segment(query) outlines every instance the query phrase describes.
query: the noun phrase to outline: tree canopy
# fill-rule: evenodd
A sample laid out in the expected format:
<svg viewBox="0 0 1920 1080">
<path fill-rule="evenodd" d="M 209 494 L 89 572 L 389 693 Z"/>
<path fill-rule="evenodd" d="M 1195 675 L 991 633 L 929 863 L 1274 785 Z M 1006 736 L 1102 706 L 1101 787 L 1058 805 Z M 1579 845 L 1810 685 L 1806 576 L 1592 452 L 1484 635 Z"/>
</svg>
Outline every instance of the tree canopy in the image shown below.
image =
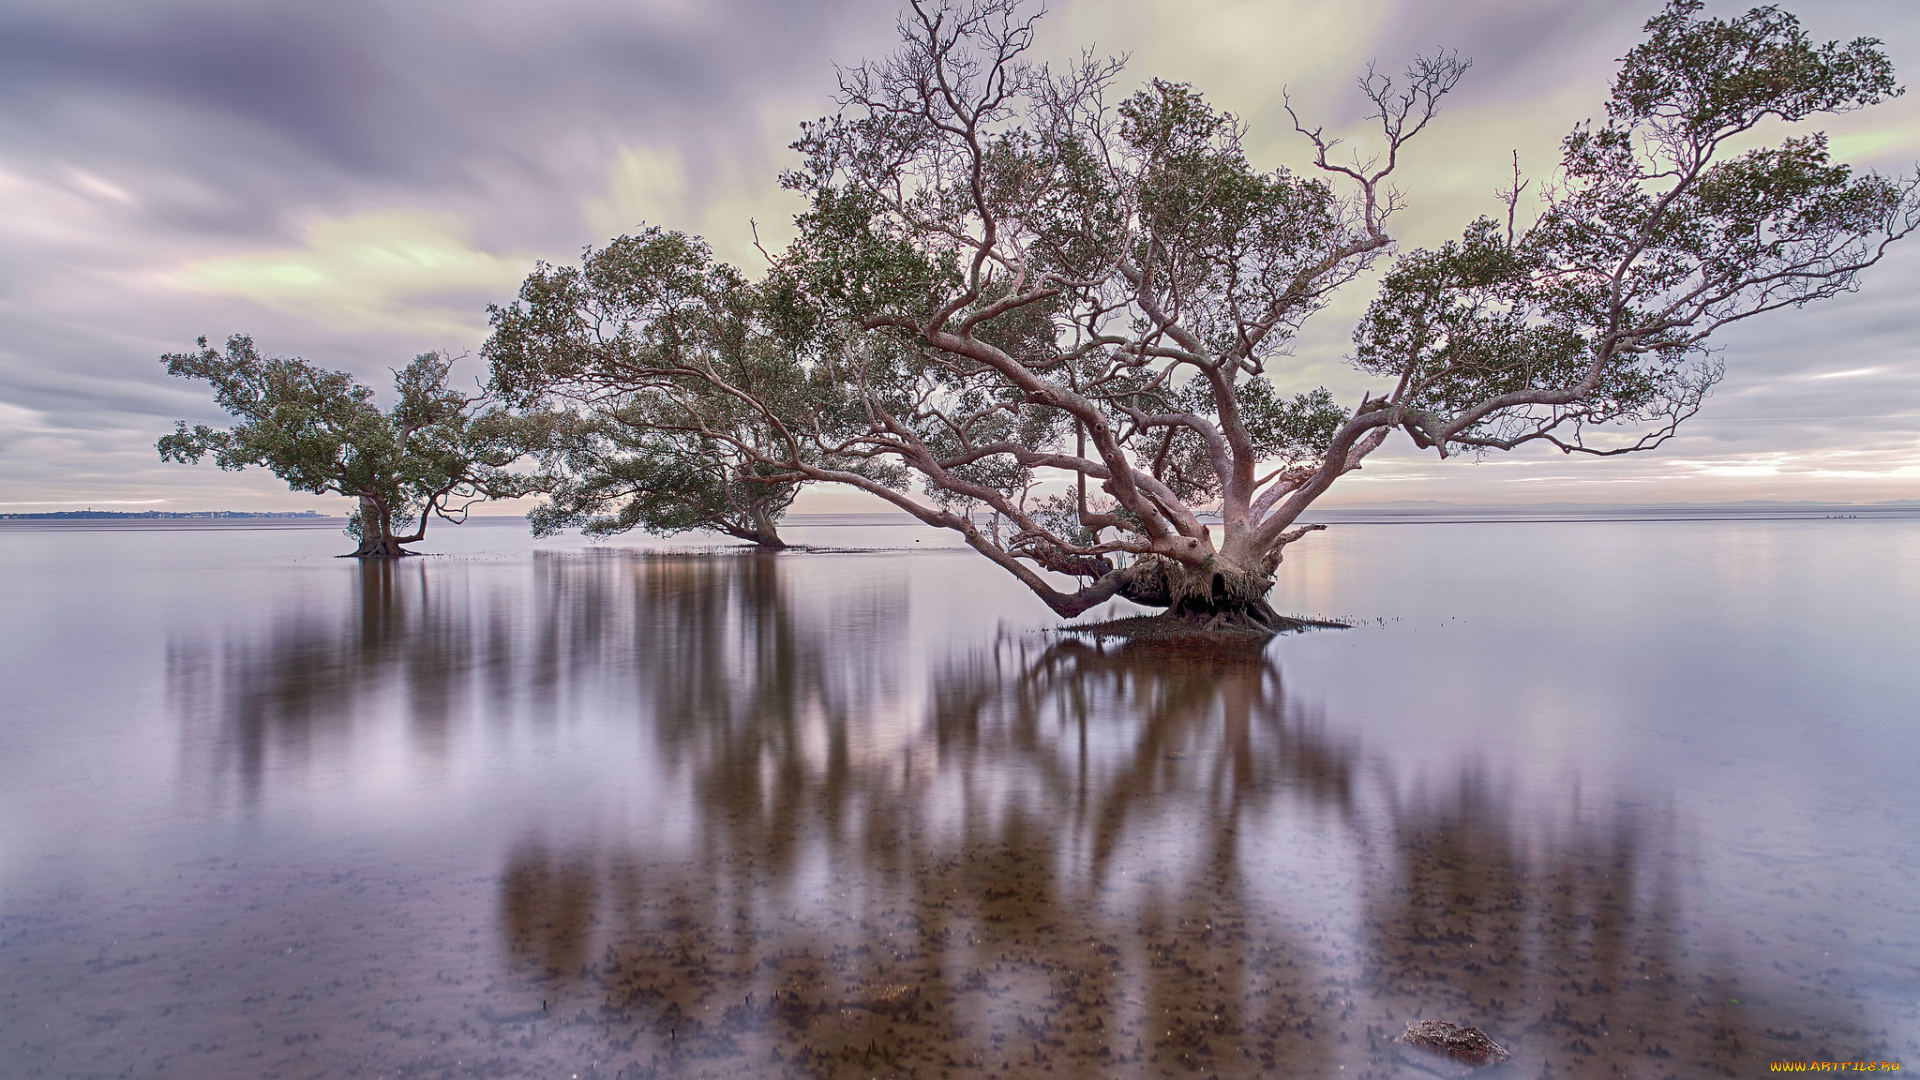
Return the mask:
<svg viewBox="0 0 1920 1080">
<path fill-rule="evenodd" d="M 777 463 L 798 447 L 780 444 L 779 415 L 805 411 L 810 389 L 801 358 L 770 322 L 764 288 L 750 285 L 736 268 L 714 263 L 703 240 L 652 227 L 588 252 L 580 267 L 538 267 L 521 288 L 519 303 L 491 309 L 494 332 L 485 348 L 497 393 L 523 404 L 563 402 L 580 418 L 555 445 L 552 497 L 531 515 L 537 535 L 577 525 L 592 536 L 638 527 L 661 535 L 706 528 L 772 548 L 784 547 L 775 526 L 802 481 Z"/>
<path fill-rule="evenodd" d="M 951 529 L 1065 616 L 1119 595 L 1214 629 L 1270 630 L 1282 624 L 1265 602 L 1284 547 L 1311 531 L 1301 513 L 1397 431 L 1443 456 L 1543 442 L 1573 453 L 1618 454 L 1656 447 L 1696 411 L 1722 371 L 1707 339 L 1726 324 L 1844 292 L 1920 219 L 1914 179 L 1858 174 L 1829 158 L 1823 135 L 1798 133 L 1772 147 L 1731 154 L 1728 145 L 1770 117 L 1792 122 L 1869 105 L 1901 92 L 1875 39 L 1814 45 L 1789 14 L 1767 6 L 1730 21 L 1702 17 L 1699 0 L 1671 0 L 1623 62 L 1602 121 L 1575 127 L 1537 213 L 1522 221 L 1518 169 L 1503 216 L 1472 222 L 1459 240 L 1397 259 L 1356 331 L 1351 362 L 1380 384 L 1351 405 L 1292 377 L 1288 349 L 1306 320 L 1392 250 L 1388 221 L 1403 203 L 1391 179 L 1470 64 L 1446 52 L 1359 81 L 1377 132 L 1377 156 L 1336 158 L 1334 140 L 1293 116 L 1314 163 L 1309 173 L 1255 168 L 1242 149 L 1243 124 L 1187 85 L 1155 80 L 1122 94 L 1120 62 L 1087 57 L 1061 71 L 1027 61 L 1037 20 L 1015 1 L 913 2 L 895 55 L 843 72 L 838 113 L 803 128 L 785 185 L 808 199 L 797 237 L 759 282 L 712 263 L 698 239 L 654 227 L 590 253 L 583 269 L 541 267 L 515 304 L 494 311 L 493 385 L 525 402 L 565 398 L 618 431 L 665 439 L 754 491 L 825 482 L 864 489 L 932 525 Z M 645 474 L 650 457 L 636 450 L 623 459 Z"/>
<path fill-rule="evenodd" d="M 481 395 L 466 396 L 448 386 L 453 360 L 436 353 L 421 354 L 395 374 L 396 401 L 384 411 L 374 403 L 374 391 L 344 372 L 324 370 L 301 359 L 262 356 L 249 336 L 233 335 L 219 351 L 200 338 L 196 351 L 163 355 L 169 375 L 205 380 L 212 386 L 217 404 L 240 421 L 226 430 L 181 422 L 156 444 L 162 459 L 195 464 L 210 454 L 222 470 L 264 466 L 297 491 L 338 494 L 359 500 L 348 526 L 362 556 L 405 556 L 403 545 L 421 540 L 432 517 L 460 523 L 473 503 L 486 499 L 519 497 L 544 488 L 546 478 L 510 471 L 517 460 L 550 446 L 569 425 L 560 417 L 536 411 L 513 412 Z"/>
<path fill-rule="evenodd" d="M 1356 366 L 1395 381 L 1377 420 L 1399 425 L 1423 448 L 1503 450 L 1540 440 L 1572 454 L 1613 455 L 1658 447 L 1699 407 L 1724 370 L 1707 346 L 1709 335 L 1730 323 L 1851 291 L 1862 272 L 1916 225 L 1915 179 L 1861 174 L 1830 160 L 1825 136 L 1817 131 L 1728 157 L 1726 144 L 1771 117 L 1788 121 L 1870 105 L 1901 92 L 1876 39 L 1813 46 L 1790 15 L 1768 6 L 1731 21 L 1698 18 L 1701 0 L 1675 0 L 1646 26 L 1648 38 L 1625 57 L 1602 125 L 1580 125 L 1564 141 L 1560 172 L 1537 219 L 1524 229 L 1482 218 L 1453 243 L 1414 253 L 1397 263 L 1356 334 Z M 1629 438 L 1605 438 L 1625 425 Z"/>
</svg>

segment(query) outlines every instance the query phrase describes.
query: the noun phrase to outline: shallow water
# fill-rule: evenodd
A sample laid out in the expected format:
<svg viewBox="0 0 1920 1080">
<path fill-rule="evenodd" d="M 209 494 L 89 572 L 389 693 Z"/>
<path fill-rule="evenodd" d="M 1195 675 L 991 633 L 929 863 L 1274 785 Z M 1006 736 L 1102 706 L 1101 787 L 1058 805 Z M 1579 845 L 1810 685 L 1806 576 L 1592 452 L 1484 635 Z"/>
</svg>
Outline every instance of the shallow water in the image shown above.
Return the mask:
<svg viewBox="0 0 1920 1080">
<path fill-rule="evenodd" d="M 343 540 L 318 530 L 0 531 L 5 709 L 0 745 L 0 1076 L 1433 1076 L 1391 1040 L 1411 1020 L 1432 1017 L 1480 1026 L 1514 1054 L 1486 1077 L 1747 1075 L 1775 1060 L 1880 1060 L 1920 1067 L 1919 725 L 1920 519 L 1343 526 L 1290 549 L 1276 607 L 1360 624 L 1276 640 L 1258 657 L 1100 646 L 1042 631 L 1056 622 L 1015 584 L 933 531 L 835 518 L 800 524 L 793 537 L 829 550 L 770 557 L 528 542 L 516 529 L 472 526 L 437 539 L 443 557 L 373 567 L 329 558 Z"/>
</svg>

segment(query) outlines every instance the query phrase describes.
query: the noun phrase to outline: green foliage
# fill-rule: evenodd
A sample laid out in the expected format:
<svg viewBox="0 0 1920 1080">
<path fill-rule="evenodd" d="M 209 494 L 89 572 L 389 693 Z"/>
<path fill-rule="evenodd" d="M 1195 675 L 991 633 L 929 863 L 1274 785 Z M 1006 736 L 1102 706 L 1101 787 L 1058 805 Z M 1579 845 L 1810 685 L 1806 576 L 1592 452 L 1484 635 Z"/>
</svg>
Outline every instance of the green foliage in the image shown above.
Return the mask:
<svg viewBox="0 0 1920 1080">
<path fill-rule="evenodd" d="M 549 443 L 556 419 L 544 413 L 515 413 L 449 388 L 452 361 L 435 353 L 423 354 L 395 373 L 396 401 L 384 412 L 374 402 L 374 391 L 346 373 L 321 369 L 301 359 L 262 356 L 249 336 L 235 335 L 218 351 L 199 338 L 197 351 L 163 355 L 169 375 L 204 380 L 212 386 L 217 404 L 240 421 L 226 430 L 181 422 L 156 444 L 162 459 L 195 464 L 210 455 L 222 470 L 266 467 L 297 491 L 338 494 L 363 500 L 351 520 L 350 533 L 367 542 L 419 540 L 430 516 L 459 521 L 473 501 L 522 496 L 538 489 L 539 479 L 510 470 L 515 463 Z M 412 525 L 416 533 L 402 537 L 398 531 Z"/>
<path fill-rule="evenodd" d="M 1054 493 L 1035 499 L 1031 511 L 1032 519 L 1048 531 L 1072 544 L 1090 546 L 1099 541 L 1093 530 L 1082 524 L 1077 497 L 1074 493 Z"/>
<path fill-rule="evenodd" d="M 1699 19 L 1705 0 L 1670 0 L 1665 9 L 1646 24 L 1647 39 L 1624 57 L 1607 110 L 1615 121 L 1629 126 L 1652 125 L 1666 137 L 1700 143 L 1721 140 L 1728 133 L 1746 130 L 1769 115 L 1794 122 L 1815 114 L 1848 111 L 1900 95 L 1890 60 L 1879 49 L 1880 39 L 1860 37 L 1844 46 L 1834 41 L 1814 47 L 1794 16 L 1773 5 L 1754 8 L 1735 20 Z"/>
<path fill-rule="evenodd" d="M 1398 379 L 1408 430 L 1423 444 L 1491 449 L 1539 439 L 1569 451 L 1616 453 L 1656 446 L 1698 407 L 1723 370 L 1706 343 L 1725 324 L 1851 290 L 1861 272 L 1920 220 L 1914 180 L 1859 174 L 1830 160 L 1824 135 L 1812 132 L 1726 158 L 1725 142 L 1769 117 L 1790 121 L 1869 105 L 1900 92 L 1876 39 L 1813 46 L 1791 15 L 1767 6 L 1733 20 L 1701 18 L 1698 0 L 1672 0 L 1623 63 L 1602 126 L 1577 128 L 1564 141 L 1560 177 L 1537 221 L 1516 235 L 1482 218 L 1456 242 L 1409 255 L 1397 265 L 1356 333 L 1356 362 L 1363 370 Z M 1618 423 L 1643 428 L 1639 438 L 1592 444 L 1592 428 Z"/>
<path fill-rule="evenodd" d="M 556 402 L 579 414 L 547 458 L 552 498 L 532 516 L 538 534 L 578 525 L 597 536 L 637 527 L 662 535 L 709 528 L 777 547 L 776 522 L 797 492 L 801 478 L 769 463 L 794 455 L 798 444 L 790 430 L 842 389 L 812 377 L 799 361 L 794 345 L 811 332 L 792 303 L 781 308 L 783 282 L 751 285 L 731 266 L 714 262 L 703 240 L 653 226 L 587 252 L 580 267 L 539 267 L 524 283 L 517 303 L 491 309 L 494 332 L 484 348 L 496 392 L 525 406 Z"/>
<path fill-rule="evenodd" d="M 1128 182 L 1141 219 L 1133 255 L 1144 274 L 1167 293 L 1167 302 L 1210 353 L 1263 358 L 1280 351 L 1296 326 L 1319 307 L 1325 284 L 1301 285 L 1319 263 L 1363 238 L 1364 224 L 1345 213 L 1331 185 L 1317 178 L 1297 177 L 1283 167 L 1267 174 L 1254 171 L 1241 150 L 1239 122 L 1229 114 L 1215 112 L 1190 86 L 1156 80 L 1119 106 L 1120 133 L 1139 166 Z M 1267 328 L 1260 315 L 1285 306 L 1287 317 Z"/>
<path fill-rule="evenodd" d="M 637 528 L 660 536 L 697 529 L 713 529 L 769 547 L 781 546 L 775 525 L 799 489 L 797 484 L 772 479 L 775 470 L 748 462 L 735 462 L 725 448 L 711 439 L 661 431 L 616 409 L 577 425 L 556 448 L 561 469 L 547 499 L 529 514 L 535 536 L 545 536 L 576 526 L 589 536 L 605 537 Z"/>
<path fill-rule="evenodd" d="M 795 220 L 800 234 L 788 254 L 784 269 L 809 300 L 840 319 L 862 320 L 898 311 L 926 314 L 933 299 L 959 289 L 962 280 L 953 251 L 923 251 L 897 229 L 892 229 L 871 194 L 824 186 L 810 193 L 812 207 Z M 788 186 L 798 182 L 788 177 Z"/>
<path fill-rule="evenodd" d="M 1245 426 L 1254 453 L 1263 461 L 1290 464 L 1315 460 L 1325 454 L 1336 432 L 1348 418 L 1351 411 L 1338 405 L 1325 387 L 1285 397 L 1275 390 L 1269 379 L 1251 378 L 1233 384 L 1233 395 L 1241 423 Z M 1207 414 L 1217 413 L 1214 390 L 1205 380 L 1190 380 L 1182 397 L 1185 408 Z"/>
<path fill-rule="evenodd" d="M 1406 380 L 1399 400 L 1407 407 L 1447 417 L 1469 409 L 1485 398 L 1537 390 L 1548 391 L 1579 381 L 1590 365 L 1591 349 L 1576 320 L 1550 308 L 1533 278 L 1540 262 L 1534 254 L 1507 243 L 1497 224 L 1483 217 L 1458 241 L 1405 256 L 1390 272 L 1356 335 L 1355 364 L 1369 373 Z M 1613 412 L 1647 398 L 1650 387 L 1617 385 L 1624 372 L 1615 369 Z M 1590 408 L 1605 409 L 1590 396 Z"/>
</svg>

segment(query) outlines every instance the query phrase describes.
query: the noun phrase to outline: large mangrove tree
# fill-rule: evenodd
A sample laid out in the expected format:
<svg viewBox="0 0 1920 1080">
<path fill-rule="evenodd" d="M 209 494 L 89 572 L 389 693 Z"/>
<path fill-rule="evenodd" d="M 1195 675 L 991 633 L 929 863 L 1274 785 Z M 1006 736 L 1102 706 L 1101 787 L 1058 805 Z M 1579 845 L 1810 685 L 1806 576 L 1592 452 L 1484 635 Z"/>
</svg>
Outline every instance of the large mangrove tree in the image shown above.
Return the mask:
<svg viewBox="0 0 1920 1080">
<path fill-rule="evenodd" d="M 528 402 L 564 397 L 637 442 L 658 436 L 713 465 L 712 476 L 784 505 L 794 485 L 831 482 L 864 490 L 964 539 L 1065 616 L 1120 596 L 1206 628 L 1267 632 L 1283 624 L 1266 602 L 1284 548 L 1312 530 L 1301 513 L 1398 431 L 1441 457 L 1545 443 L 1572 454 L 1617 454 L 1655 448 L 1698 410 L 1722 369 L 1707 340 L 1727 324 L 1844 292 L 1920 219 L 1914 179 L 1852 172 L 1814 131 L 1735 153 L 1758 125 L 1865 107 L 1901 92 L 1876 39 L 1815 45 L 1788 14 L 1767 6 L 1730 20 L 1702 17 L 1700 0 L 1671 0 L 1623 61 L 1601 120 L 1577 125 L 1530 213 L 1517 174 L 1500 218 L 1474 221 L 1457 241 L 1400 257 L 1356 331 L 1351 362 L 1379 383 L 1349 403 L 1288 378 L 1289 348 L 1306 320 L 1391 251 L 1396 169 L 1469 65 L 1448 53 L 1419 59 L 1401 76 L 1360 80 L 1378 130 L 1376 157 L 1343 156 L 1321 129 L 1293 118 L 1314 163 L 1310 172 L 1255 169 L 1242 149 L 1243 125 L 1186 85 L 1155 80 L 1122 95 L 1120 63 L 1087 58 L 1063 71 L 1028 62 L 1036 21 L 1013 0 L 914 2 L 896 54 L 843 72 L 838 114 L 803 128 L 785 184 L 808 199 L 797 238 L 751 286 L 692 237 L 655 228 L 590 253 L 583 269 L 542 267 L 495 320 L 488 349 L 496 389 Z M 721 335 L 711 314 L 719 295 L 739 302 Z M 595 491 L 608 469 L 585 461 Z"/>
</svg>

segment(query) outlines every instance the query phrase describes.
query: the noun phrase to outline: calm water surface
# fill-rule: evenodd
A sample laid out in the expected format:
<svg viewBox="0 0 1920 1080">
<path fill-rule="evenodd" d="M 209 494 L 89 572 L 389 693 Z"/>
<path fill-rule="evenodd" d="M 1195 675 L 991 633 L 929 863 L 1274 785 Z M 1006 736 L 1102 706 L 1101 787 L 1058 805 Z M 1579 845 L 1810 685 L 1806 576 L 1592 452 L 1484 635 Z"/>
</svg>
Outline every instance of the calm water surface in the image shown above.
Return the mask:
<svg viewBox="0 0 1920 1080">
<path fill-rule="evenodd" d="M 372 567 L 329 558 L 345 541 L 321 530 L 1 531 L 0 1075 L 11 1077 L 1433 1076 L 1390 1041 L 1413 1018 L 1479 1025 L 1515 1053 L 1488 1076 L 1756 1076 L 1773 1060 L 1885 1060 L 1920 1069 L 1920 663 L 1920 520 L 1348 525 L 1290 549 L 1277 607 L 1361 624 L 1276 640 L 1258 657 L 1102 646 L 1044 631 L 1057 621 L 1006 577 L 929 530 L 825 520 L 792 531 L 825 550 L 777 556 L 531 543 L 513 528 L 471 526 L 439 537 L 441 556 Z"/>
</svg>

